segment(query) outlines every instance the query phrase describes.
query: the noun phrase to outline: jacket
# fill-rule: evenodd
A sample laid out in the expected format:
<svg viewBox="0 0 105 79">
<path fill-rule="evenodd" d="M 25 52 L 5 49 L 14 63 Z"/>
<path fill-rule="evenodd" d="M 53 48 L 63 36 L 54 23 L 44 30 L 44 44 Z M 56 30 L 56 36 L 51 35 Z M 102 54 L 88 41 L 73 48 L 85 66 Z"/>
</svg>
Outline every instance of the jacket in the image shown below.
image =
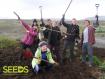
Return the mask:
<svg viewBox="0 0 105 79">
<path fill-rule="evenodd" d="M 47 29 L 43 31 L 43 34 L 45 39 L 48 39 L 49 34 L 50 30 L 47 30 L 52 28 L 48 25 L 46 25 L 44 24 Z"/>
<path fill-rule="evenodd" d="M 95 44 L 95 28 L 93 26 L 89 26 L 88 29 L 88 43 L 91 45 Z M 81 41 L 83 45 L 83 41 L 84 40 L 83 36 L 84 38 L 83 34 L 82 32 L 82 37 Z"/>
<path fill-rule="evenodd" d="M 49 40 L 49 44 L 54 46 L 59 45 L 60 45 L 60 39 L 62 38 L 59 27 L 57 26 L 53 27 L 52 28 L 50 31 L 51 32 L 48 39 Z M 58 31 L 60 32 L 57 32 Z"/>
<path fill-rule="evenodd" d="M 74 42 L 76 38 L 77 39 L 80 39 L 79 34 L 79 26 L 77 25 L 69 24 L 65 23 L 64 18 L 62 18 L 62 24 L 65 25 L 63 26 L 67 28 L 67 34 L 68 32 L 66 40 Z M 68 36 L 68 34 L 69 34 L 69 35 Z"/>
<path fill-rule="evenodd" d="M 34 41 L 36 35 L 37 36 L 38 35 L 37 31 L 34 31 L 32 27 L 31 27 L 22 20 L 20 20 L 20 22 L 25 28 L 25 29 L 29 31 L 29 32 L 25 34 L 26 35 L 22 38 L 21 42 L 27 45 L 32 45 L 35 40 Z"/>
<path fill-rule="evenodd" d="M 41 62 L 37 60 L 39 59 L 35 59 L 38 58 L 42 59 L 41 58 L 42 56 L 41 52 L 41 48 L 38 48 L 36 52 L 35 51 L 35 55 L 36 58 L 34 58 L 33 57 L 32 64 L 33 69 L 36 65 L 41 63 Z M 47 60 L 50 62 L 48 63 L 53 63 L 51 64 L 55 63 L 55 62 L 52 57 L 50 50 L 51 49 L 47 49 L 47 54 L 46 52 Z"/>
</svg>

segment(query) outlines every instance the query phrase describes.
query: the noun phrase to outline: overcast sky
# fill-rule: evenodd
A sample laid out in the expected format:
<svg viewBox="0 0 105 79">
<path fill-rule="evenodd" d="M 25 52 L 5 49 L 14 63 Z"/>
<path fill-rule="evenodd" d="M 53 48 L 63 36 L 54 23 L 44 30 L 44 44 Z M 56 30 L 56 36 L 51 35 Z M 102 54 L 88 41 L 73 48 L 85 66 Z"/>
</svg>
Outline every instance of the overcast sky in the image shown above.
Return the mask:
<svg viewBox="0 0 105 79">
<path fill-rule="evenodd" d="M 16 17 L 13 13 L 13 11 L 15 11 L 19 14 L 22 19 L 31 19 L 36 18 L 40 19 L 40 11 L 39 6 L 43 6 L 43 18 L 61 18 L 63 13 L 64 13 L 65 10 L 70 1 L 71 0 L 0 0 L 0 19 L 7 19 L 11 18 L 12 19 L 17 19 Z M 96 9 L 95 4 L 98 3 L 100 4 L 99 9 L 99 15 L 101 16 L 105 16 L 105 0 L 73 0 L 71 5 L 68 11 L 67 10 L 66 18 L 69 19 L 73 18 L 82 19 L 87 17 L 91 17 L 96 15 Z"/>
</svg>

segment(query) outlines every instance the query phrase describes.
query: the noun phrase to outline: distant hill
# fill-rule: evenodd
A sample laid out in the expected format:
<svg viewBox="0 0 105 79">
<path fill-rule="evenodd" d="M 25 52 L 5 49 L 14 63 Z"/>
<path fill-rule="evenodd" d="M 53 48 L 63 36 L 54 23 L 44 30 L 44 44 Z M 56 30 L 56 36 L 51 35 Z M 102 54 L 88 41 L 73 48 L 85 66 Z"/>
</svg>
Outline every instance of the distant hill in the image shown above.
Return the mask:
<svg viewBox="0 0 105 79">
<path fill-rule="evenodd" d="M 105 16 L 99 16 L 99 20 L 104 21 L 105 20 Z M 87 19 L 92 20 L 96 20 L 96 18 L 94 17 L 87 17 L 89 18 L 84 18 Z"/>
</svg>

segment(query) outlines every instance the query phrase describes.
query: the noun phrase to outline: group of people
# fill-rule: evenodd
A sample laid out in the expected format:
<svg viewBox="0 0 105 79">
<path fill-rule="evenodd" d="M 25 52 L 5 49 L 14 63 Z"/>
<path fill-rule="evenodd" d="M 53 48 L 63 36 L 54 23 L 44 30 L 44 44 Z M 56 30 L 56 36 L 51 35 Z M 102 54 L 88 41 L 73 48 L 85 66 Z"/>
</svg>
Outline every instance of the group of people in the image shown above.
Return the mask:
<svg viewBox="0 0 105 79">
<path fill-rule="evenodd" d="M 74 50 L 75 42 L 81 45 L 82 47 L 82 61 L 83 63 L 87 63 L 86 58 L 86 56 L 88 53 L 89 61 L 88 65 L 91 67 L 93 64 L 93 44 L 95 44 L 95 29 L 91 24 L 89 20 L 85 20 L 84 23 L 85 28 L 84 29 L 82 33 L 82 36 L 80 36 L 80 33 L 79 26 L 76 19 L 74 17 L 71 21 L 71 23 L 66 23 L 65 20 L 65 15 L 63 15 L 61 23 L 63 24 L 63 26 L 67 28 L 67 32 L 66 32 L 63 37 L 60 30 L 60 27 L 58 23 L 56 22 L 52 22 L 52 20 L 48 19 L 46 24 L 43 20 L 41 26 L 47 28 L 43 30 L 44 39 L 42 40 L 40 40 L 38 36 L 40 31 L 38 28 L 38 25 L 36 20 L 34 20 L 32 26 L 29 25 L 22 20 L 21 20 L 19 16 L 18 19 L 23 26 L 24 26 L 26 31 L 26 35 L 24 37 L 21 41 L 22 46 L 23 50 L 23 52 L 27 57 L 31 56 L 33 57 L 32 62 L 32 67 L 34 72 L 37 73 L 41 71 L 42 71 L 43 67 L 45 70 L 49 70 L 53 67 L 54 63 L 55 65 L 59 65 L 59 63 L 63 63 L 63 62 L 67 61 L 71 62 L 75 60 Z M 64 53 L 61 53 L 60 49 L 61 39 L 64 39 L 63 51 L 62 52 Z M 57 62 L 54 61 L 52 54 L 54 55 Z M 29 53 L 29 49 L 31 53 L 32 54 L 27 53 L 27 48 Z M 23 58 L 23 53 L 22 56 Z"/>
</svg>

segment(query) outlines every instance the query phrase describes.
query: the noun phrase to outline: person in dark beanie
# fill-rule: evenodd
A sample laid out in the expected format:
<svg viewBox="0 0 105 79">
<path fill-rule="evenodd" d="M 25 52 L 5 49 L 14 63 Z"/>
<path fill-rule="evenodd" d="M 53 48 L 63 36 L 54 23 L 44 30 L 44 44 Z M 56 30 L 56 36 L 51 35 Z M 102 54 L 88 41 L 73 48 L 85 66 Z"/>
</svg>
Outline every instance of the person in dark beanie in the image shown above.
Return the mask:
<svg viewBox="0 0 105 79">
<path fill-rule="evenodd" d="M 33 43 L 31 46 L 31 50 L 33 54 L 33 56 L 37 48 L 40 41 L 38 34 L 37 36 L 35 36 Z M 37 32 L 39 33 L 38 27 L 38 23 L 36 19 L 34 19 L 32 25 L 32 27 L 35 26 L 37 27 Z"/>
<path fill-rule="evenodd" d="M 76 40 L 80 39 L 79 34 L 79 26 L 77 24 L 77 20 L 74 18 L 72 19 L 71 24 L 69 24 L 64 21 L 65 15 L 63 15 L 62 22 L 63 25 L 65 25 L 63 26 L 67 28 L 67 34 L 65 36 L 64 43 L 63 56 L 63 58 L 64 56 L 63 61 L 68 60 L 69 61 L 73 61 L 75 59 L 74 52 L 75 40 Z"/>
<path fill-rule="evenodd" d="M 53 67 L 53 63 L 54 64 L 58 65 L 59 64 L 55 62 L 52 57 L 50 49 L 48 47 L 48 43 L 44 41 L 43 41 L 39 43 L 39 48 L 38 46 L 36 53 L 35 51 L 35 56 L 32 61 L 32 67 L 34 72 L 37 73 L 38 73 L 44 69 L 47 71 L 51 69 Z"/>
<path fill-rule="evenodd" d="M 62 37 L 61 35 L 60 28 L 58 26 L 57 22 L 55 21 L 54 20 L 53 25 L 49 32 L 50 32 L 49 39 L 48 37 L 49 46 L 53 54 L 55 55 L 58 62 L 61 63 L 61 59 L 60 48 L 60 41 Z"/>
<path fill-rule="evenodd" d="M 50 35 L 50 30 L 48 30 L 52 28 L 52 23 L 51 19 L 48 19 L 46 25 L 43 21 L 43 24 L 46 29 L 43 31 L 44 39 L 45 41 L 46 39 L 47 43 Z"/>
<path fill-rule="evenodd" d="M 60 50 L 60 41 L 62 37 L 61 35 L 60 28 L 59 29 L 58 25 L 56 21 L 52 22 L 49 18 L 47 21 L 47 25 L 45 25 L 46 28 L 43 33 L 44 33 L 44 36 L 47 41 L 49 45 L 49 47 L 52 53 L 55 55 L 58 62 L 61 62 L 61 57 L 59 52 Z"/>
</svg>

